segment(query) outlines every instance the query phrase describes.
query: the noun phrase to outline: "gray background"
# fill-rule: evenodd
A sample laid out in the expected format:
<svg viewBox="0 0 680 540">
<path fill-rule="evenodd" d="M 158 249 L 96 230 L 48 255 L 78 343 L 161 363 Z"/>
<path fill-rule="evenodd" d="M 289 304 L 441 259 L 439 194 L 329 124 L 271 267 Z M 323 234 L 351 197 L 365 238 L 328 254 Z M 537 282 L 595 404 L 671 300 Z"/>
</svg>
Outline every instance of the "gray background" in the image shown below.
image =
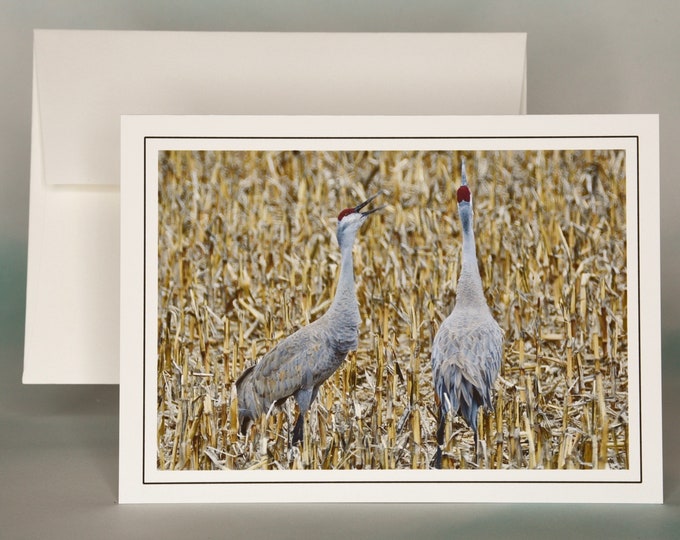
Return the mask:
<svg viewBox="0 0 680 540">
<path fill-rule="evenodd" d="M 307 538 L 326 537 L 415 538 L 564 537 L 595 536 L 603 538 L 680 538 L 680 467 L 677 460 L 680 443 L 674 419 L 680 412 L 679 338 L 680 286 L 675 276 L 680 265 L 678 191 L 674 184 L 680 170 L 677 157 L 680 144 L 680 2 L 659 0 L 640 2 L 578 0 L 567 2 L 506 1 L 382 0 L 367 1 L 235 0 L 128 0 L 113 2 L 69 0 L 0 0 L 0 538 L 68 538 L 84 535 L 99 538 L 260 537 Z M 117 386 L 21 386 L 24 317 L 30 137 L 32 28 L 257 31 L 513 31 L 528 32 L 528 113 L 659 113 L 661 117 L 661 262 L 664 417 L 665 506 L 572 505 L 256 505 L 120 506 L 115 503 L 117 488 Z"/>
</svg>

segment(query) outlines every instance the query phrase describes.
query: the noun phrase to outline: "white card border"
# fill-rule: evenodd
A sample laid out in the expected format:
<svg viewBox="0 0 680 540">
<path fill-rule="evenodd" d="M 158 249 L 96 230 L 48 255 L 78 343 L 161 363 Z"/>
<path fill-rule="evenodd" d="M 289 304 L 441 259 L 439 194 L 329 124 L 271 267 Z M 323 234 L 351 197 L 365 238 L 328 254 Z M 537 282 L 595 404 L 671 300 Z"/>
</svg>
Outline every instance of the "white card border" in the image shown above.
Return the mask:
<svg viewBox="0 0 680 540">
<path fill-rule="evenodd" d="M 654 115 L 591 115 L 587 116 L 417 117 L 369 117 L 127 116 L 122 118 L 121 215 L 121 267 L 120 502 L 474 502 L 662 502 L 660 295 L 659 290 L 659 215 L 658 117 Z M 627 218 L 629 283 L 639 282 L 635 291 L 629 290 L 629 351 L 639 351 L 646 369 L 634 369 L 635 355 L 629 355 L 629 403 L 639 398 L 640 409 L 631 411 L 631 424 L 641 428 L 631 432 L 631 468 L 625 471 L 257 471 L 155 471 L 155 467 L 144 467 L 144 427 L 143 348 L 145 328 L 156 326 L 155 291 L 145 297 L 144 282 L 155 283 L 156 259 L 144 266 L 145 238 L 157 239 L 144 197 L 145 180 L 151 179 L 150 193 L 155 193 L 153 179 L 157 180 L 157 161 L 144 157 L 160 148 L 205 149 L 255 149 L 312 148 L 399 149 L 399 139 L 409 139 L 401 147 L 412 149 L 418 139 L 427 150 L 437 148 L 440 140 L 447 139 L 446 149 L 452 148 L 451 139 L 455 139 L 455 149 L 627 148 Z M 155 415 L 155 392 L 147 398 L 147 414 Z M 146 338 L 147 354 L 155 355 L 155 340 Z M 584 501 L 582 483 L 588 483 L 588 501 Z M 155 465 L 155 453 L 148 451 L 145 458 Z M 639 344 L 631 329 L 639 327 Z M 147 245 L 148 253 L 157 253 L 154 246 Z M 612 141 L 625 141 L 624 145 L 612 145 Z"/>
</svg>

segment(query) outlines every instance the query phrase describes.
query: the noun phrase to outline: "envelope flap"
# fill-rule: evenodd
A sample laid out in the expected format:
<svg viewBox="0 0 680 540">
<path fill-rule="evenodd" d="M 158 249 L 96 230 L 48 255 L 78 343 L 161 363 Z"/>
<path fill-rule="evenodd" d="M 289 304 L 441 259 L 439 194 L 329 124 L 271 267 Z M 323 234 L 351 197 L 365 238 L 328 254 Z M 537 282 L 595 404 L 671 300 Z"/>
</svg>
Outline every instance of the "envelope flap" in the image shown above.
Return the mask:
<svg viewBox="0 0 680 540">
<path fill-rule="evenodd" d="M 269 33 L 144 32 L 107 31 L 37 30 L 34 37 L 34 59 L 45 178 L 47 184 L 119 184 L 119 115 L 124 114 L 356 114 L 392 115 L 399 114 L 516 114 L 522 111 L 525 78 L 526 34 Z"/>
</svg>

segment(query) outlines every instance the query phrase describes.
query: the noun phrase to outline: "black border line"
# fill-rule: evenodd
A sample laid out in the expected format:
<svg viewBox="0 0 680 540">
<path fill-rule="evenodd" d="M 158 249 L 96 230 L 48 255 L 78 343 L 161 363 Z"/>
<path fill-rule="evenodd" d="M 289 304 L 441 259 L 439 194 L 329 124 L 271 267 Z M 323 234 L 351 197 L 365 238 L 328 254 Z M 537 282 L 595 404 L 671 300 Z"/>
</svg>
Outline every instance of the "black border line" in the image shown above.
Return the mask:
<svg viewBox="0 0 680 540">
<path fill-rule="evenodd" d="M 147 183 L 146 166 L 147 144 L 147 137 L 144 137 L 144 153 L 142 159 L 142 163 L 144 174 L 143 202 L 144 206 L 143 211 L 143 247 L 144 251 L 143 258 L 144 262 L 143 269 L 143 307 L 142 320 L 143 335 L 142 352 L 143 356 L 142 367 L 142 379 L 143 383 L 142 400 L 142 478 L 142 484 L 145 484 L 145 470 L 144 457 L 146 454 L 146 439 L 145 435 L 146 427 L 146 416 L 145 412 L 146 392 L 146 345 L 147 331 L 146 324 L 147 302 L 146 286 L 147 280 L 147 263 L 146 259 L 147 247 Z M 119 399 L 124 398 L 121 395 Z M 122 423 L 122 419 L 118 420 Z"/>
<path fill-rule="evenodd" d="M 143 274 L 143 310 L 142 379 L 143 383 L 142 402 L 142 485 L 237 485 L 302 484 L 492 484 L 577 484 L 581 485 L 596 484 L 631 485 L 643 483 L 643 452 L 642 411 L 643 405 L 642 390 L 641 302 L 640 285 L 641 281 L 640 270 L 640 140 L 640 135 L 599 135 L 495 136 L 352 136 L 164 136 L 144 135 L 143 176 L 144 223 L 143 228 L 144 265 Z M 198 140 L 405 140 L 514 140 L 525 139 L 529 140 L 576 139 L 636 139 L 636 177 L 637 197 L 636 202 L 637 224 L 637 240 L 638 362 L 638 391 L 640 466 L 639 480 L 618 481 L 614 480 L 601 481 L 581 480 L 408 480 L 287 480 L 243 481 L 174 481 L 170 482 L 150 481 L 145 480 L 145 465 L 146 445 L 145 441 L 146 421 L 145 407 L 146 395 L 146 315 L 147 307 L 146 303 L 147 201 L 147 175 L 146 171 L 147 143 L 149 139 Z M 629 195 L 626 191 L 626 202 Z"/>
</svg>

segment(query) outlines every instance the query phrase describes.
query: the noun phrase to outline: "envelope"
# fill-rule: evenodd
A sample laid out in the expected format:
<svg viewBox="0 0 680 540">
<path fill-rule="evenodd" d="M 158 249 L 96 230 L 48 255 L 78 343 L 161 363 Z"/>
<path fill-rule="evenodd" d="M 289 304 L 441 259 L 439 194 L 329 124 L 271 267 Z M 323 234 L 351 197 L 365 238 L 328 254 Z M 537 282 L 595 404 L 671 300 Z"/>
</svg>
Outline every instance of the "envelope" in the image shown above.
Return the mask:
<svg viewBox="0 0 680 540">
<path fill-rule="evenodd" d="M 526 34 L 278 33 L 160 32 L 35 30 L 34 41 L 33 101 L 24 383 L 116 384 L 119 377 L 119 235 L 120 211 L 119 196 L 120 114 L 256 114 L 287 115 L 522 114 L 526 112 Z"/>
</svg>

